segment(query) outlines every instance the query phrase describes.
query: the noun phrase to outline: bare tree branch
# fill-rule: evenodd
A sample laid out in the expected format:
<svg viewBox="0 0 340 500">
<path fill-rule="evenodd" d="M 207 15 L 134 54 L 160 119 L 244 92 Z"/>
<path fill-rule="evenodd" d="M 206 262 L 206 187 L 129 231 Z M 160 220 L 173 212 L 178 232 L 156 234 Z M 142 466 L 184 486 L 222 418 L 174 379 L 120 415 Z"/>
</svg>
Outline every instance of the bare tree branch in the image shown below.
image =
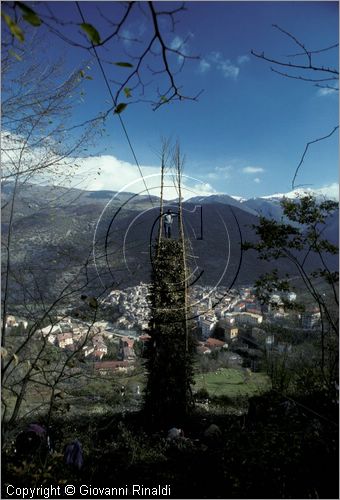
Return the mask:
<svg viewBox="0 0 340 500">
<path fill-rule="evenodd" d="M 274 69 L 271 66 L 271 70 L 287 78 L 294 78 L 300 80 L 309 82 L 320 81 L 326 81 L 324 80 L 314 79 L 309 76 L 309 72 L 316 72 L 327 73 L 331 75 L 337 75 L 332 78 L 338 79 L 339 71 L 334 68 L 317 65 L 313 63 L 312 55 L 321 52 L 335 48 L 338 44 L 333 45 L 324 49 L 309 51 L 306 47 L 300 40 L 292 34 L 274 23 L 273 27 L 288 37 L 304 51 L 302 53 L 294 54 L 285 57 L 295 57 L 299 55 L 305 55 L 307 58 L 307 64 L 300 64 L 271 57 L 266 56 L 264 52 L 261 53 L 251 50 L 251 54 L 258 58 L 268 62 L 295 70 L 301 70 L 305 71 L 307 76 L 304 76 L 284 73 Z"/>
<path fill-rule="evenodd" d="M 334 133 L 339 127 L 337 124 L 330 133 L 322 137 L 316 139 L 307 143 L 305 149 L 303 153 L 300 161 L 295 171 L 292 182 L 292 189 L 295 189 L 295 181 L 300 168 L 304 160 L 308 150 L 310 146 L 311 145 L 318 142 L 322 141 L 332 136 Z"/>
<path fill-rule="evenodd" d="M 337 69 L 327 67 L 319 66 L 304 65 L 292 63 L 290 62 L 286 63 L 282 61 L 265 56 L 264 52 L 260 53 L 258 53 L 253 50 L 251 50 L 251 54 L 258 58 L 278 65 L 287 67 L 291 68 L 307 70 L 325 72 L 337 75 L 339 75 L 339 73 Z"/>
<path fill-rule="evenodd" d="M 315 82 L 332 81 L 336 80 L 337 82 L 338 78 L 337 77 L 323 78 L 318 79 L 310 78 L 303 77 L 299 75 L 295 76 L 296 75 L 291 75 L 287 73 L 281 72 L 271 67 L 271 71 L 285 77 L 300 80 L 310 82 Z"/>
<path fill-rule="evenodd" d="M 335 44 L 334 44 L 325 48 L 316 50 L 308 51 L 310 55 L 311 54 L 317 54 L 323 52 L 328 51 L 334 48 L 336 48 L 340 45 L 337 43 Z M 301 53 L 289 54 L 285 57 L 295 57 L 305 55 L 305 52 Z"/>
<path fill-rule="evenodd" d="M 317 84 L 314 86 L 321 88 L 332 90 L 332 91 L 337 92 L 339 91 L 339 88 L 337 87 L 333 87 L 329 85 L 323 85 Z"/>
<path fill-rule="evenodd" d="M 283 29 L 279 26 L 275 24 L 272 24 L 273 27 L 281 32 L 286 35 L 294 41 L 297 45 L 301 47 L 307 57 L 309 62 L 309 67 L 312 64 L 311 55 L 309 51 L 307 51 L 306 47 L 293 35 L 287 31 Z"/>
</svg>

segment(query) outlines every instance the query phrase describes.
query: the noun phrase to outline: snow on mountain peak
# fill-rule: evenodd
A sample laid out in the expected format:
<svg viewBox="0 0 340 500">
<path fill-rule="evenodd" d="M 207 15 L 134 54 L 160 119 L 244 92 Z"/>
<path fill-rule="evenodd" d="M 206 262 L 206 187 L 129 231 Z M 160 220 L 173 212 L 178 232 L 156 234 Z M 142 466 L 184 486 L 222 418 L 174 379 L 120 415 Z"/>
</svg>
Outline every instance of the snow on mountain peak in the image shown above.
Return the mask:
<svg viewBox="0 0 340 500">
<path fill-rule="evenodd" d="M 329 199 L 338 200 L 339 198 L 339 187 L 337 183 L 330 184 L 332 185 L 316 189 L 306 188 L 298 188 L 289 192 L 285 193 L 277 193 L 269 195 L 258 197 L 262 199 L 275 200 L 285 198 L 294 199 L 304 195 L 313 195 L 318 198 L 325 198 Z"/>
<path fill-rule="evenodd" d="M 246 199 L 246 198 L 240 196 L 232 195 L 231 194 L 231 198 L 233 198 L 235 200 L 240 202 L 241 203 L 247 200 Z"/>
</svg>

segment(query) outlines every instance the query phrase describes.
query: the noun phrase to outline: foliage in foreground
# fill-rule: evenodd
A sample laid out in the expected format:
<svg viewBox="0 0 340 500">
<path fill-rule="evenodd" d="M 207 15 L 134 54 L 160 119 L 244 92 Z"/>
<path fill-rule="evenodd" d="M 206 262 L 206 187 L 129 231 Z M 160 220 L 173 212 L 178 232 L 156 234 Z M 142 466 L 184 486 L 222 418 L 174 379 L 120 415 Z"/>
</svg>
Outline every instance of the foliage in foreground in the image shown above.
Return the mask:
<svg viewBox="0 0 340 500">
<path fill-rule="evenodd" d="M 313 303 L 313 313 L 317 312 L 320 318 L 317 336 L 319 343 L 314 352 L 315 361 L 314 366 L 308 367 L 310 359 L 308 352 L 300 357 L 300 363 L 296 363 L 294 371 L 302 373 L 305 368 L 314 375 L 318 372 L 317 376 L 319 388 L 326 388 L 329 393 L 334 393 L 334 388 L 338 383 L 338 333 L 339 327 L 338 308 L 339 304 L 338 293 L 338 282 L 339 276 L 338 269 L 334 269 L 334 260 L 332 256 L 338 255 L 338 247 L 324 237 L 328 218 L 334 217 L 339 203 L 328 200 L 320 202 L 310 194 L 294 200 L 284 198 L 281 202 L 283 214 L 289 223 L 279 222 L 261 216 L 258 225 L 252 226 L 258 237 L 257 243 L 247 242 L 243 245 L 245 250 L 254 249 L 258 252 L 260 259 L 271 261 L 275 267 L 277 259 L 286 259 L 292 263 L 304 285 L 306 291 Z M 273 267 L 273 271 L 264 275 L 255 283 L 257 296 L 262 304 L 266 304 L 273 308 L 278 307 L 273 300 L 274 296 L 280 295 L 281 307 L 285 311 L 293 309 L 302 313 L 301 308 L 284 297 L 291 290 L 292 282 L 289 276 L 282 278 L 278 269 Z M 270 359 L 271 371 L 277 380 L 277 375 L 287 379 L 290 375 L 285 358 L 281 356 L 274 365 Z M 310 269 L 310 256 L 314 257 L 313 261 L 318 263 L 318 267 Z M 324 288 L 319 283 L 327 285 L 328 293 L 324 293 Z M 288 380 L 283 380 L 285 386 Z"/>
<path fill-rule="evenodd" d="M 320 393 L 308 398 L 301 398 L 293 403 L 273 392 L 250 399 L 248 415 L 239 417 L 211 412 L 195 412 L 183 422 L 185 438 L 172 442 L 166 439 L 167 427 L 156 432 L 149 421 L 143 421 L 141 413 L 119 414 L 113 416 L 53 421 L 54 428 L 59 432 L 56 441 L 56 453 L 48 457 L 46 462 L 36 459 L 19 462 L 8 448 L 4 454 L 3 483 L 3 498 L 6 498 L 5 490 L 7 483 L 21 486 L 48 485 L 52 483 L 62 485 L 68 484 L 100 486 L 142 484 L 149 487 L 158 484 L 170 484 L 172 498 L 338 498 L 337 405 L 332 403 Z M 62 452 L 64 444 L 77 437 L 81 441 L 85 454 L 84 467 L 80 472 L 72 471 L 63 464 Z M 204 437 L 204 431 L 212 423 L 217 424 L 222 432 L 217 440 L 210 440 Z"/>
</svg>

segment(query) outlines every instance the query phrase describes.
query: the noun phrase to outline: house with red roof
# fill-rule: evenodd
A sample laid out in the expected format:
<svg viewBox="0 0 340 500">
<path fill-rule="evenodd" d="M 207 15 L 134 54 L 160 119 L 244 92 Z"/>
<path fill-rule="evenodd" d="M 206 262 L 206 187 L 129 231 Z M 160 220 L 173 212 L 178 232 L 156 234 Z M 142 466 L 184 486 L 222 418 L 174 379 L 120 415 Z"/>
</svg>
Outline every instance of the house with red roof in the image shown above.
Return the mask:
<svg viewBox="0 0 340 500">
<path fill-rule="evenodd" d="M 223 341 L 210 337 L 205 342 L 204 346 L 211 350 L 225 348 L 229 347 L 228 346 L 228 344 L 227 344 Z"/>
</svg>

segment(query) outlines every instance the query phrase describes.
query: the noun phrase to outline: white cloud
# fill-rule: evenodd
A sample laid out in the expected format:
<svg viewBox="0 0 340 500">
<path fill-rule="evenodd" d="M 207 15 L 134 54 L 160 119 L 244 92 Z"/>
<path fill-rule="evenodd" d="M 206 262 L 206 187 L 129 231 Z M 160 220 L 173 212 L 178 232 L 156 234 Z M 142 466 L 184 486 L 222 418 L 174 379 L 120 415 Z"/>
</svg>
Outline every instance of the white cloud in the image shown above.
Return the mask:
<svg viewBox="0 0 340 500">
<path fill-rule="evenodd" d="M 221 52 L 215 51 L 213 53 L 212 51 L 208 57 L 208 58 L 215 63 L 219 62 L 222 58 L 222 56 Z"/>
<path fill-rule="evenodd" d="M 72 179 L 68 179 L 66 187 L 76 187 L 82 189 L 94 191 L 106 190 L 131 192 L 145 195 L 149 192 L 151 196 L 160 196 L 160 170 L 158 166 L 141 166 L 144 182 L 136 165 L 118 159 L 113 156 L 108 155 L 106 156 L 92 157 L 77 159 L 74 160 L 79 166 L 76 174 Z M 215 190 L 209 183 L 184 175 L 182 186 L 182 195 L 184 200 L 197 195 L 210 195 L 216 192 Z M 175 188 L 172 174 L 166 174 L 165 177 L 163 193 L 165 199 L 173 199 L 178 197 L 177 189 Z M 45 183 L 48 183 L 48 179 L 44 178 Z"/>
<path fill-rule="evenodd" d="M 120 36 L 122 39 L 123 43 L 126 47 L 130 47 L 133 43 L 140 41 L 142 37 L 146 30 L 146 26 L 145 23 L 141 22 L 129 24 L 129 27 L 125 28 L 120 31 Z"/>
<path fill-rule="evenodd" d="M 236 66 L 231 63 L 230 60 L 227 60 L 222 62 L 218 65 L 218 69 L 220 69 L 225 78 L 232 78 L 236 79 L 239 73 L 239 67 Z"/>
<path fill-rule="evenodd" d="M 260 178 L 257 177 L 252 180 L 256 183 L 260 183 L 261 182 Z"/>
<path fill-rule="evenodd" d="M 220 167 L 216 167 L 215 170 L 218 173 L 219 177 L 229 178 L 230 176 L 230 172 L 231 172 L 233 167 L 229 165 L 225 165 L 227 166 Z"/>
<path fill-rule="evenodd" d="M 176 35 L 171 42 L 170 47 L 174 50 L 179 50 L 183 44 L 184 42 L 182 38 Z"/>
<path fill-rule="evenodd" d="M 261 167 L 257 167 L 247 166 L 249 167 L 244 167 L 242 170 L 243 173 L 248 174 L 253 174 L 260 173 L 264 172 L 264 169 Z"/>
<path fill-rule="evenodd" d="M 218 177 L 217 173 L 213 172 L 211 172 L 207 174 L 206 177 L 212 180 L 217 180 L 218 178 Z"/>
<path fill-rule="evenodd" d="M 317 94 L 320 96 L 325 96 L 337 94 L 339 92 L 335 89 L 331 88 L 319 88 Z"/>
<path fill-rule="evenodd" d="M 238 56 L 237 61 L 238 65 L 239 63 L 240 65 L 245 63 L 249 61 L 250 59 L 248 55 L 240 55 L 242 56 Z"/>
<path fill-rule="evenodd" d="M 214 68 L 220 72 L 225 78 L 229 78 L 236 79 L 239 73 L 239 67 L 233 63 L 230 59 L 224 58 L 221 52 L 216 51 L 212 52 L 200 61 L 199 70 L 202 74 L 206 72 L 212 68 Z"/>
<path fill-rule="evenodd" d="M 68 149 L 67 143 L 59 145 L 61 141 L 56 142 L 52 137 L 48 136 L 38 139 L 33 137 L 32 141 L 36 146 L 31 146 L 27 138 L 22 135 L 3 130 L 1 131 L 2 157 L 2 175 L 4 180 L 14 180 L 16 173 L 19 173 L 21 183 L 28 180 L 31 182 L 43 182 L 45 178 L 50 179 L 54 176 L 54 182 L 65 182 L 76 173 L 78 167 L 77 162 L 70 158 L 65 153 Z M 19 167 L 19 172 L 16 171 Z"/>
<path fill-rule="evenodd" d="M 26 145 L 21 158 L 22 170 L 36 170 L 34 175 L 30 174 L 29 181 L 37 184 L 48 185 L 57 185 L 68 188 L 72 187 L 92 191 L 106 190 L 138 193 L 143 195 L 148 194 L 145 183 L 151 195 L 160 196 L 160 166 L 141 165 L 145 185 L 136 165 L 119 159 L 112 155 L 93 156 L 77 158 L 68 157 L 66 161 L 56 153 L 52 154 L 54 166 L 52 170 L 45 167 L 52 155 L 46 157 L 44 149 Z M 8 152 L 11 160 L 6 160 L 8 155 L 4 154 L 3 166 L 3 176 L 11 175 L 10 180 L 14 178 L 12 162 L 16 165 L 19 160 L 19 155 L 23 146 L 23 138 L 5 131 L 1 131 L 2 148 Z M 192 177 L 183 174 L 182 195 L 184 199 L 199 195 L 209 195 L 216 192 L 210 184 Z M 173 199 L 177 197 L 177 191 L 174 185 L 173 174 L 166 174 L 164 186 L 164 198 Z M 11 152 L 10 148 L 17 148 Z M 22 174 L 22 179 L 26 178 Z"/>
<path fill-rule="evenodd" d="M 130 47 L 134 38 L 132 32 L 128 29 L 124 29 L 123 31 L 122 29 L 121 35 L 123 42 L 123 43 L 126 47 Z"/>
<path fill-rule="evenodd" d="M 127 186 L 132 185 L 133 192 L 144 191 L 145 187 L 136 166 L 128 162 L 122 161 L 111 155 L 93 156 L 74 160 L 80 167 L 76 177 L 81 179 L 85 173 L 88 175 L 88 182 L 87 189 L 95 191 L 100 190 L 109 190 L 118 191 Z M 142 171 L 144 176 L 152 175 L 156 173 L 156 167 L 143 166 Z"/>
<path fill-rule="evenodd" d="M 211 64 L 207 61 L 205 59 L 201 59 L 203 60 L 200 60 L 199 69 L 201 73 L 205 73 L 207 71 L 211 68 Z"/>
<path fill-rule="evenodd" d="M 196 193 L 199 195 L 208 196 L 216 193 L 216 190 L 208 183 L 201 183 L 199 184 L 195 184 L 191 189 Z"/>
<path fill-rule="evenodd" d="M 92 172 L 93 176 L 86 188 L 94 191 L 101 190 L 124 191 L 142 194 L 147 194 L 146 185 L 151 195 L 160 196 L 160 170 L 158 166 L 140 166 L 145 180 L 145 185 L 135 164 L 120 160 L 113 156 L 109 155 L 92 157 L 77 159 L 77 163 L 80 164 L 80 176 L 85 172 Z M 183 175 L 182 192 L 183 199 L 186 199 L 198 195 L 209 195 L 215 193 L 215 189 L 208 183 L 189 176 Z M 165 174 L 164 195 L 165 199 L 173 199 L 178 196 L 177 191 L 174 185 L 172 174 Z M 99 170 L 100 175 L 96 174 Z"/>
<path fill-rule="evenodd" d="M 188 40 L 194 37 L 194 36 L 190 31 L 189 33 L 185 39 L 177 35 L 174 37 L 170 44 L 170 48 L 179 52 L 184 55 L 177 54 L 177 59 L 179 63 L 182 63 L 184 59 L 184 56 L 188 55 Z"/>
<path fill-rule="evenodd" d="M 205 177 L 211 180 L 226 179 L 230 177 L 230 174 L 233 168 L 232 166 L 228 165 L 220 167 L 215 167 L 213 171 L 209 172 L 205 175 Z"/>
</svg>

